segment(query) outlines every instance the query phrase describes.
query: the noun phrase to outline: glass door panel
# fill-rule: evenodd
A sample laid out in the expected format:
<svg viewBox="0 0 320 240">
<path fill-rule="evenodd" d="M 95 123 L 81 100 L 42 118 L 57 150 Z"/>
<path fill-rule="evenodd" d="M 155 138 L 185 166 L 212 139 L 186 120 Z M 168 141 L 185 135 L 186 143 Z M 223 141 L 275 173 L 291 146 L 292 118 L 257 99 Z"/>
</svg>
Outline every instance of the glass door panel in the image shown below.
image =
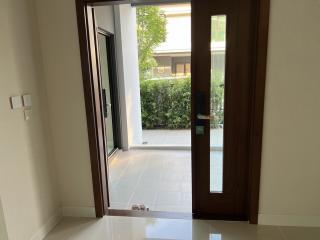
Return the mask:
<svg viewBox="0 0 320 240">
<path fill-rule="evenodd" d="M 211 16 L 211 81 L 210 104 L 210 115 L 212 116 L 210 120 L 210 192 L 219 193 L 223 193 L 223 142 L 224 110 L 224 97 L 225 75 L 225 64 L 226 42 L 226 15 Z"/>
<path fill-rule="evenodd" d="M 106 147 L 108 155 L 111 154 L 114 149 L 115 149 L 114 136 L 113 120 L 112 115 L 113 110 L 110 83 L 110 79 L 108 62 L 107 37 L 99 32 L 98 36 L 99 50 L 100 64 L 100 68 L 102 87 L 102 94 L 103 110 L 105 121 L 106 143 Z"/>
</svg>

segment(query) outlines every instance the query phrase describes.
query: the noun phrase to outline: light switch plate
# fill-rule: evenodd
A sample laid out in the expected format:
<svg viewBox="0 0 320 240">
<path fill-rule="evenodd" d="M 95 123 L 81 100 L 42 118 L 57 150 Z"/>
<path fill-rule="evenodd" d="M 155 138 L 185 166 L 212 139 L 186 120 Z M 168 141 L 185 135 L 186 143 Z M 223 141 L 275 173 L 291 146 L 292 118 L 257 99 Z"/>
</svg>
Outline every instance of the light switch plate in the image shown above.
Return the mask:
<svg viewBox="0 0 320 240">
<path fill-rule="evenodd" d="M 21 96 L 12 96 L 14 97 L 10 97 L 11 107 L 13 109 L 18 109 L 23 107 L 22 100 Z"/>
<path fill-rule="evenodd" d="M 22 96 L 23 102 L 23 106 L 26 107 L 31 107 L 32 105 L 32 99 L 30 94 L 26 94 Z"/>
</svg>

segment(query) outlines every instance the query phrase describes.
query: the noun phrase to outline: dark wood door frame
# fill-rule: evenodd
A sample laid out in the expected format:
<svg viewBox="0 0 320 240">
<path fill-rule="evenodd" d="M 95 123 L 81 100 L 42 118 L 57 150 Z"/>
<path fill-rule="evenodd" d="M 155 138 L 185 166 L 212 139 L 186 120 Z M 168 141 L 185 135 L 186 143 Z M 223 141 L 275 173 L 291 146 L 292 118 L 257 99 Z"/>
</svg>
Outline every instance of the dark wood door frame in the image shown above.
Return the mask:
<svg viewBox="0 0 320 240">
<path fill-rule="evenodd" d="M 90 45 L 90 28 L 92 24 L 88 18 L 88 13 L 90 16 L 90 6 L 108 4 L 120 4 L 127 1 L 107 0 L 76 0 L 76 5 L 77 17 L 83 81 L 87 121 L 92 175 L 96 216 L 101 217 L 108 213 L 107 199 L 106 174 L 107 170 L 106 167 L 104 143 L 100 105 L 101 99 L 97 98 L 97 79 L 95 79 L 96 71 L 96 63 L 91 61 L 95 60 L 92 51 L 96 53 L 94 47 Z M 269 21 L 270 0 L 256 0 L 254 26 L 255 33 L 254 54 L 253 58 L 254 70 L 252 74 L 252 86 L 250 130 L 249 159 L 250 166 L 248 180 L 248 216 L 250 223 L 257 224 L 258 220 L 259 202 L 260 178 L 261 159 L 263 124 L 264 104 L 267 56 Z"/>
</svg>

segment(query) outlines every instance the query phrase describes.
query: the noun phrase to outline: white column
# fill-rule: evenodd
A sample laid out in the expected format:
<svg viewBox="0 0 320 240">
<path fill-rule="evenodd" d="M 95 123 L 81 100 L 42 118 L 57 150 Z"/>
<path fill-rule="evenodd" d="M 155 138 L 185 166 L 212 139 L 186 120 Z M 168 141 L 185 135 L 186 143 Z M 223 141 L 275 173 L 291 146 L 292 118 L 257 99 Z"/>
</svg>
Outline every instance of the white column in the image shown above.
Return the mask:
<svg viewBox="0 0 320 240">
<path fill-rule="evenodd" d="M 140 92 L 139 68 L 138 55 L 138 48 L 136 28 L 136 9 L 129 4 L 122 4 L 114 7 L 116 40 L 117 60 L 118 66 L 119 92 L 121 115 L 122 142 L 124 150 L 128 149 L 133 145 L 142 144 L 142 132 L 141 113 Z"/>
</svg>

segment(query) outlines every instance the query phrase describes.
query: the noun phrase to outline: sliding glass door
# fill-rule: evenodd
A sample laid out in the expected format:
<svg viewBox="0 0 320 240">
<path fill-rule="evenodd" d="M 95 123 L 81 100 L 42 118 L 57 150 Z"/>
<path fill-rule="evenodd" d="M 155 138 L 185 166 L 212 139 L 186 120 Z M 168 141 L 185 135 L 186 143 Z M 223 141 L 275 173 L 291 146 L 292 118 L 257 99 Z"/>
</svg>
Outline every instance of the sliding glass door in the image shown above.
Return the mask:
<svg viewBox="0 0 320 240">
<path fill-rule="evenodd" d="M 97 36 L 98 36 L 99 55 L 100 65 L 100 73 L 102 94 L 102 104 L 103 112 L 105 127 L 105 137 L 106 149 L 108 156 L 113 153 L 118 146 L 117 141 L 117 133 L 115 124 L 117 124 L 116 119 L 116 106 L 115 91 L 114 87 L 116 79 L 112 75 L 113 70 L 110 59 L 112 55 L 111 43 L 113 37 L 102 31 L 99 31 Z"/>
</svg>

